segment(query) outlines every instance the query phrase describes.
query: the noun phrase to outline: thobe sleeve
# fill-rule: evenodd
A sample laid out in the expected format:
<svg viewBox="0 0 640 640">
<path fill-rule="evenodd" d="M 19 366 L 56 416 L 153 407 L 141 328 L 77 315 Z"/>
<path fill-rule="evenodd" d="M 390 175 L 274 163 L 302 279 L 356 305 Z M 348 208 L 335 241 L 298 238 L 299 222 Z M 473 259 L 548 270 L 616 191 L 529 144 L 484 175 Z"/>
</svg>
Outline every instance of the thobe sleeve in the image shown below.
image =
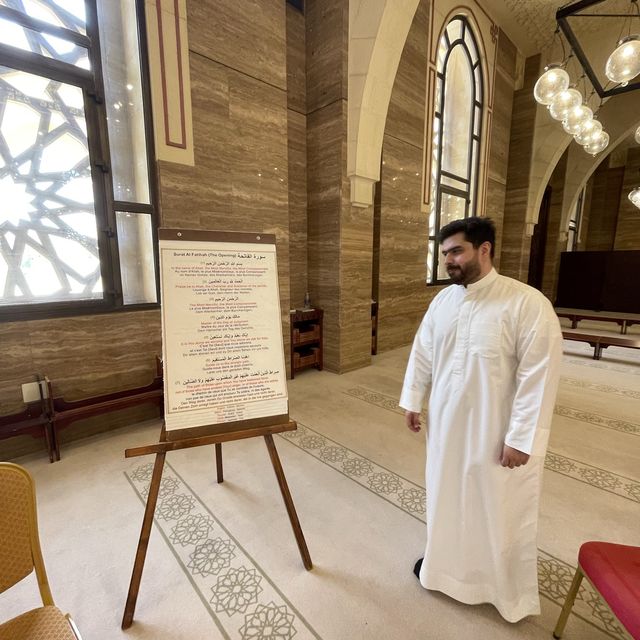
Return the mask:
<svg viewBox="0 0 640 640">
<path fill-rule="evenodd" d="M 406 410 L 419 413 L 422 409 L 424 399 L 427 389 L 431 386 L 433 353 L 432 344 L 433 332 L 432 303 L 415 336 L 405 375 L 404 382 L 399 405 Z"/>
<path fill-rule="evenodd" d="M 505 444 L 525 453 L 533 455 L 544 455 L 546 449 L 560 374 L 560 368 L 562 357 L 562 336 L 559 321 L 549 301 L 538 296 L 531 296 L 524 304 L 520 313 L 516 338 L 517 359 L 516 388 L 508 430 L 505 439 Z"/>
</svg>

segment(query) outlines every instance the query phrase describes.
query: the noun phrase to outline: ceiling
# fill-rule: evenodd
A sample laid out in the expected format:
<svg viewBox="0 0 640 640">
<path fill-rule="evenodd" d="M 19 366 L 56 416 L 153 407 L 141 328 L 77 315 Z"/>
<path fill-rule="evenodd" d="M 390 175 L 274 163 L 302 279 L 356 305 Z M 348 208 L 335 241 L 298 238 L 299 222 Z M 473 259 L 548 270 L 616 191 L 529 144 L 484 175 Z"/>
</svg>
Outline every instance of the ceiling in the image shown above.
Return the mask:
<svg viewBox="0 0 640 640">
<path fill-rule="evenodd" d="M 487 7 L 503 30 L 507 35 L 526 57 L 539 52 L 552 41 L 556 25 L 555 14 L 558 7 L 565 3 L 554 0 L 481 0 L 482 4 Z"/>
<path fill-rule="evenodd" d="M 555 0 L 479 0 L 483 5 L 487 7 L 503 30 L 526 57 L 542 51 L 547 51 L 551 47 L 556 26 L 555 14 L 558 8 L 572 3 L 571 2 Z M 594 44 L 606 43 L 607 54 L 613 49 L 620 34 L 622 18 L 572 18 L 571 26 L 582 41 L 590 41 Z M 604 0 L 603 2 L 588 9 L 589 13 L 617 13 L 628 15 L 631 4 L 630 0 Z"/>
</svg>

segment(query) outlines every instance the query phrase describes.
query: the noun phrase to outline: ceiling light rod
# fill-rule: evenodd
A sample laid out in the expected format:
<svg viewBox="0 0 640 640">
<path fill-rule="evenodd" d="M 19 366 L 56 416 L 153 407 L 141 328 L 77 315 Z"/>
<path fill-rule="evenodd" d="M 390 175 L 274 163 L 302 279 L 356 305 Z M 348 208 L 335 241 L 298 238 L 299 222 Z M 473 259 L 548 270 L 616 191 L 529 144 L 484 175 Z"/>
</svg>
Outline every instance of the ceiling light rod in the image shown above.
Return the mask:
<svg viewBox="0 0 640 640">
<path fill-rule="evenodd" d="M 583 9 L 600 4 L 607 0 L 579 0 L 558 9 L 556 13 L 556 21 L 562 31 L 575 55 L 579 61 L 591 83 L 601 99 L 640 88 L 640 80 L 623 85 L 619 85 L 606 90 L 601 84 L 568 20 L 570 18 L 593 16 L 598 18 L 607 17 L 619 17 L 630 18 L 634 17 L 632 13 L 626 14 L 579 14 Z M 637 0 L 629 0 L 637 7 Z"/>
</svg>

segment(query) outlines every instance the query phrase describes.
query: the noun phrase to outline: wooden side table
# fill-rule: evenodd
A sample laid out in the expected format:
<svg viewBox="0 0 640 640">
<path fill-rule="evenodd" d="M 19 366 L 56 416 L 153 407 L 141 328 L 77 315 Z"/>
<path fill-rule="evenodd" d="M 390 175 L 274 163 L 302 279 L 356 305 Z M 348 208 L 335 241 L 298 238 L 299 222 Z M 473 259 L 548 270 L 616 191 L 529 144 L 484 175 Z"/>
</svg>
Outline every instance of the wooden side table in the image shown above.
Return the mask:
<svg viewBox="0 0 640 640">
<path fill-rule="evenodd" d="M 295 372 L 310 367 L 315 367 L 321 371 L 323 367 L 323 310 L 318 308 L 306 310 L 295 310 L 290 312 L 291 343 L 291 379 L 295 377 Z"/>
</svg>

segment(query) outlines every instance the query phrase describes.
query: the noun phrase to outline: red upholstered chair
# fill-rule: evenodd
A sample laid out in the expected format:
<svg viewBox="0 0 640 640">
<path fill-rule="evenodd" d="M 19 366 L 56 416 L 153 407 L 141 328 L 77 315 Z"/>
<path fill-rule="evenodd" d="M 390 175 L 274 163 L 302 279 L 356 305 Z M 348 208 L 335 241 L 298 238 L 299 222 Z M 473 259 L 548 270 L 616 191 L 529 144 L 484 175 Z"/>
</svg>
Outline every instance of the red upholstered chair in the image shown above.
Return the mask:
<svg viewBox="0 0 640 640">
<path fill-rule="evenodd" d="M 585 576 L 603 599 L 632 640 L 640 640 L 640 547 L 623 545 L 604 542 L 591 541 L 583 544 L 580 549 L 578 559 L 578 567 L 553 634 L 554 638 L 560 639 L 562 634 L 582 580 Z"/>
</svg>

